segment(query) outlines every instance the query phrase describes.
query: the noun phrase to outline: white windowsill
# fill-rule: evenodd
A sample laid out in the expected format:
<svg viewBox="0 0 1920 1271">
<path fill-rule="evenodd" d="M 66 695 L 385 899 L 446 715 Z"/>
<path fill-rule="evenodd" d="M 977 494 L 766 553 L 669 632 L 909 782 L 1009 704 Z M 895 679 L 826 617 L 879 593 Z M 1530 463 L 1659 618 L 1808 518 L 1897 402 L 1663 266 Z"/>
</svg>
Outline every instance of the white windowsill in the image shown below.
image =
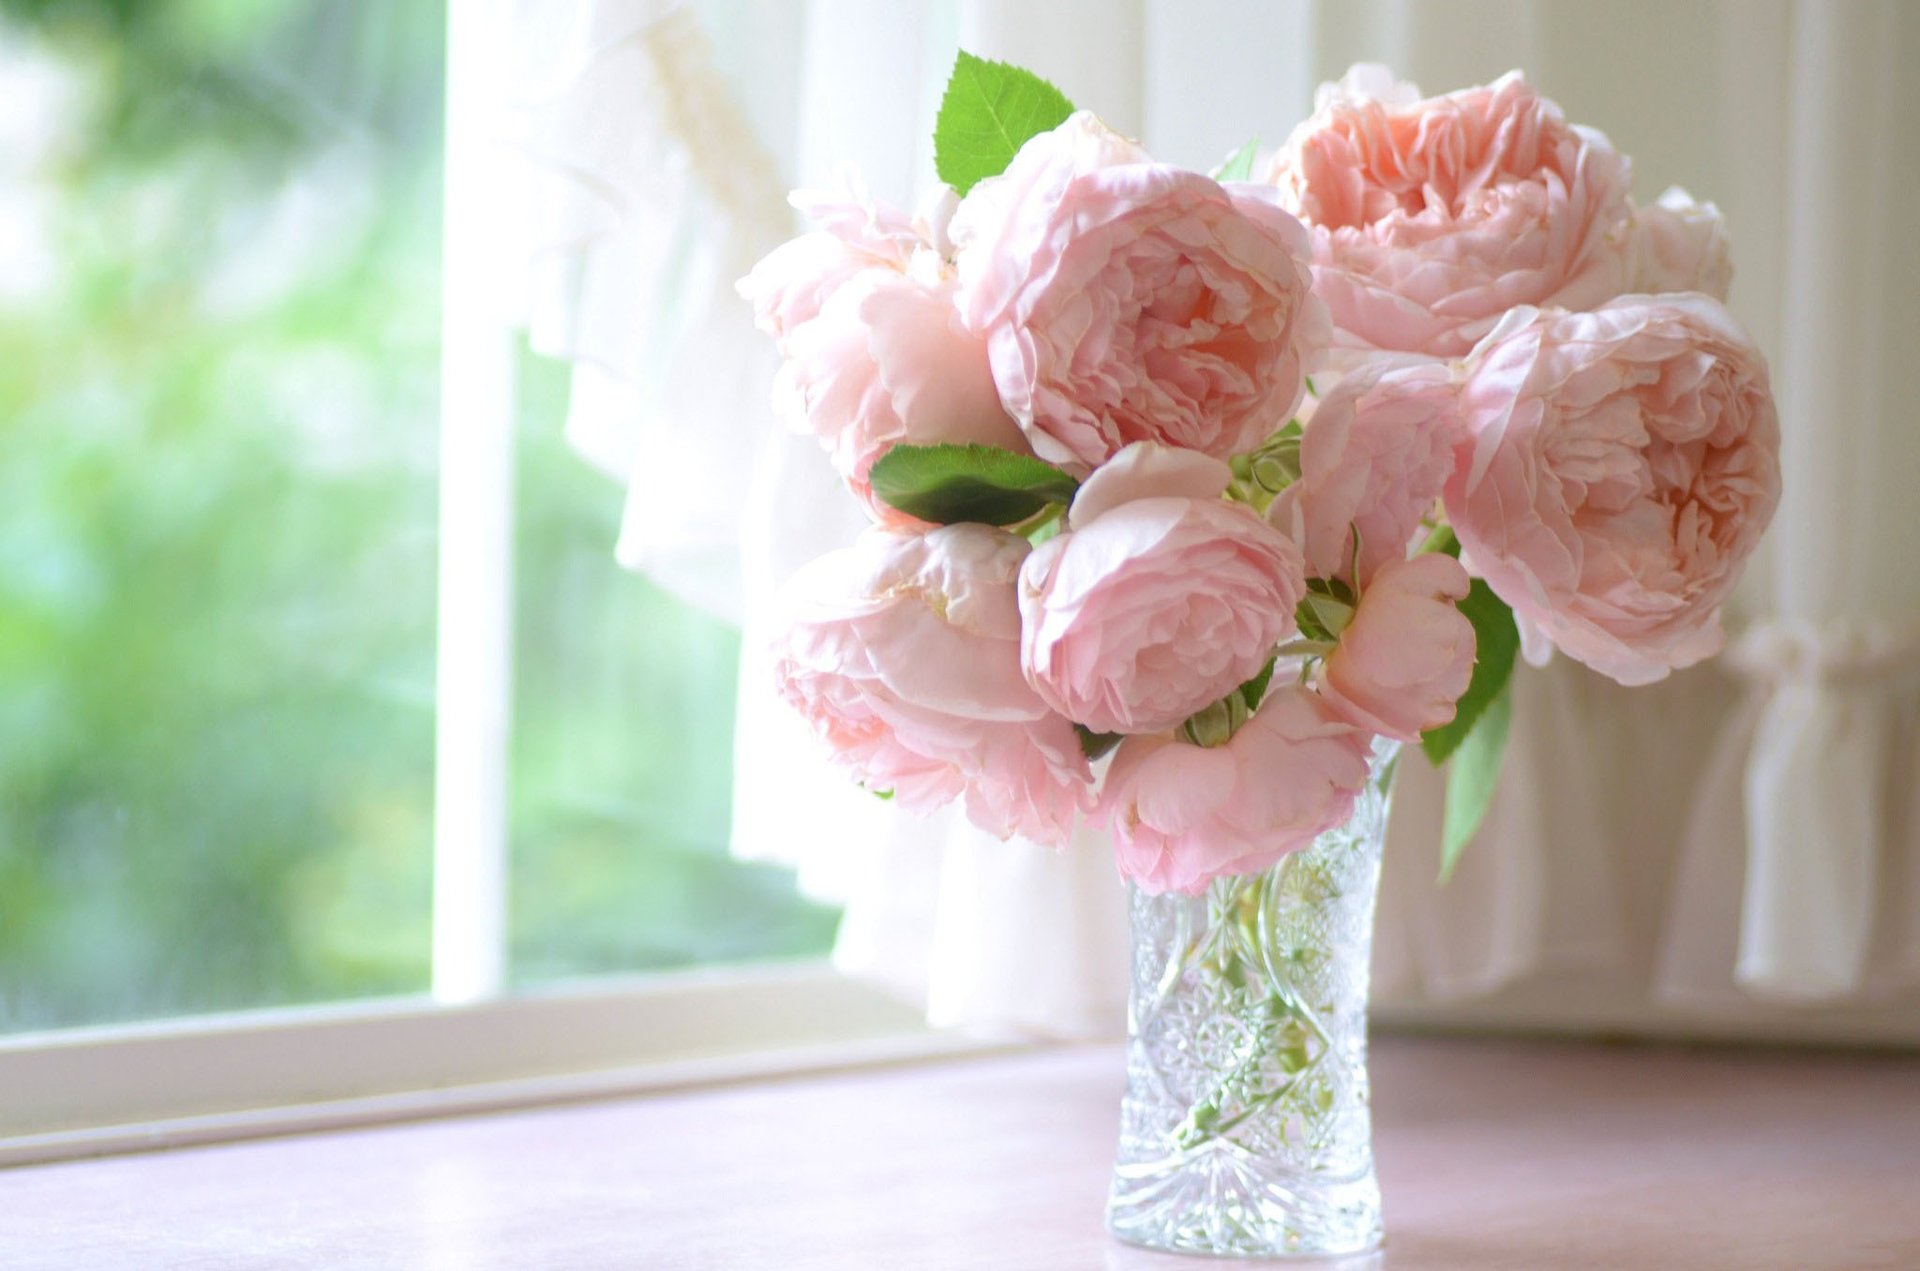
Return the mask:
<svg viewBox="0 0 1920 1271">
<path fill-rule="evenodd" d="M 914 1011 L 817 963 L 606 980 L 463 1007 L 411 999 L 0 1038 L 0 1166 L 525 1105 L 998 1049 L 1007 1043 L 930 1030 Z"/>
</svg>

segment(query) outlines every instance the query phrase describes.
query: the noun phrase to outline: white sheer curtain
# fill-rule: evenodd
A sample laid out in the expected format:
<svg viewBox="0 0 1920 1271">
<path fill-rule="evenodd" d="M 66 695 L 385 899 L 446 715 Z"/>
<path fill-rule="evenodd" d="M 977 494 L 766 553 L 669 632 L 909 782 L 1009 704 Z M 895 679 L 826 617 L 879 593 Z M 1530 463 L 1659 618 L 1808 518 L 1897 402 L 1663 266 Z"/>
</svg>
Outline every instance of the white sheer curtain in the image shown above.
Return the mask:
<svg viewBox="0 0 1920 1271">
<path fill-rule="evenodd" d="M 1920 1033 L 1920 644 L 1920 567 L 1911 558 L 1920 439 L 1905 404 L 1920 399 L 1920 264 L 1897 210 L 1920 206 L 1920 85 L 1902 71 L 1920 55 L 1920 7 L 1894 0 L 1614 0 L 1045 0 L 524 0 L 499 7 L 524 71 L 503 93 L 501 129 L 512 162 L 503 193 L 525 216 L 505 263 L 523 271 L 535 345 L 576 362 L 570 436 L 629 491 L 621 559 L 745 625 L 734 839 L 741 854 L 796 863 L 806 889 L 847 903 L 837 960 L 926 1003 L 934 1019 L 1080 1036 L 1119 1027 L 1126 966 L 1122 898 L 1104 849 L 1091 838 L 1065 853 L 986 840 L 953 818 L 914 822 L 829 773 L 764 691 L 759 599 L 800 561 L 843 541 L 858 522 L 814 445 L 776 430 L 764 402 L 770 355 L 731 291 L 732 279 L 789 229 L 780 195 L 854 161 L 880 196 L 907 204 L 931 182 L 930 119 L 955 46 L 1033 66 L 1169 160 L 1204 167 L 1254 134 L 1274 145 L 1305 112 L 1314 84 L 1357 60 L 1385 61 L 1432 92 L 1484 81 L 1515 65 L 1634 158 L 1643 198 L 1679 181 L 1727 213 L 1738 267 L 1732 303 L 1772 355 L 1786 433 L 1787 500 L 1733 625 L 1746 633 L 1723 662 L 1629 693 L 1564 662 L 1518 682 L 1512 756 L 1489 823 L 1449 886 L 1436 889 L 1438 781 L 1417 759 L 1403 766 L 1382 899 L 1377 996 L 1391 1006 L 1476 1002 L 1482 1018 L 1578 1024 L 1716 1018 L 1772 1028 Z"/>
</svg>

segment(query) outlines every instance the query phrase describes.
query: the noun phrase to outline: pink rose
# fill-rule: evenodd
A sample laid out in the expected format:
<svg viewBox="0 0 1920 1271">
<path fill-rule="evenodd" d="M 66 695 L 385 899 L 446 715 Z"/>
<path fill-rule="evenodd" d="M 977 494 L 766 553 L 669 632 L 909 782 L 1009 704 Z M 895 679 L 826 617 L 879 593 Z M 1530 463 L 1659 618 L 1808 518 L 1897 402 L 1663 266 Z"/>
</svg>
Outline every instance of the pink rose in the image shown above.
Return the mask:
<svg viewBox="0 0 1920 1271">
<path fill-rule="evenodd" d="M 1700 291 L 1725 301 L 1733 275 L 1728 237 L 1718 209 L 1713 203 L 1698 204 L 1684 189 L 1676 186 L 1667 190 L 1653 206 L 1635 210 L 1630 240 L 1630 290 L 1641 293 Z"/>
<path fill-rule="evenodd" d="M 1622 297 L 1587 314 L 1516 310 L 1473 352 L 1460 400 L 1467 431 L 1444 500 L 1470 566 L 1514 609 L 1533 648 L 1543 637 L 1566 653 L 1624 684 L 1649 683 L 1718 651 L 1723 641 L 1717 614 L 1774 511 L 1780 492 L 1778 425 L 1764 359 L 1721 304 L 1703 294 Z"/>
<path fill-rule="evenodd" d="M 1356 351 L 1397 350 L 1447 357 L 1461 356 L 1511 307 L 1524 304 L 1590 308 L 1623 290 L 1629 165 L 1598 131 L 1568 125 L 1557 105 L 1539 96 L 1517 71 L 1486 86 L 1417 101 L 1412 86 L 1382 87 L 1380 68 L 1356 67 L 1344 86 L 1324 91 L 1315 114 L 1297 128 L 1275 159 L 1273 175 L 1285 206 L 1308 224 L 1312 236 L 1315 288 L 1331 308 L 1342 363 L 1356 360 Z"/>
<path fill-rule="evenodd" d="M 1268 511 L 1271 523 L 1301 544 L 1309 577 L 1344 580 L 1362 586 L 1386 563 L 1403 559 L 1424 518 L 1434 509 L 1452 467 L 1455 427 L 1453 374 L 1445 364 L 1383 362 L 1345 376 L 1317 403 L 1301 438 L 1299 479 L 1282 490 Z"/>
<path fill-rule="evenodd" d="M 739 285 L 754 306 L 757 324 L 776 339 L 784 360 L 775 385 L 775 408 L 795 431 L 816 435 L 832 455 L 836 468 L 878 522 L 899 530 L 924 524 L 882 503 L 872 493 L 867 476 L 874 462 L 895 444 L 978 443 L 1025 451 L 1025 440 L 997 399 L 983 337 L 966 329 L 953 306 L 955 283 L 946 255 L 945 223 L 952 207 L 936 205 L 915 218 L 874 203 L 849 170 L 838 193 L 796 192 L 793 202 L 820 228 L 775 249 Z"/>
<path fill-rule="evenodd" d="M 1468 594 L 1470 581 L 1464 566 L 1448 555 L 1429 553 L 1386 562 L 1361 594 L 1353 617 L 1320 667 L 1317 686 L 1332 711 L 1355 726 L 1410 742 L 1454 719 L 1456 701 L 1467 689 L 1474 667 L 1476 639 L 1472 625 L 1454 604 Z"/>
<path fill-rule="evenodd" d="M 819 437 L 852 490 L 880 522 L 902 529 L 919 523 L 875 498 L 866 480 L 873 463 L 895 444 L 978 443 L 1026 452 L 1025 439 L 1000 404 L 989 370 L 984 339 L 964 329 L 951 302 L 952 283 L 884 270 L 866 270 L 839 287 L 813 318 L 791 331 L 786 343 L 787 359 L 777 381 L 776 398 L 789 422 Z"/>
<path fill-rule="evenodd" d="M 1097 732 L 1142 733 L 1170 729 L 1263 670 L 1279 641 L 1295 630 L 1294 613 L 1305 587 L 1298 549 L 1248 508 L 1219 498 L 1232 478 L 1227 464 L 1198 453 L 1139 442 L 1126 447 L 1082 486 L 1071 508 L 1066 531 L 1036 549 L 1021 571 L 1019 604 L 1024 624 L 1022 658 L 1029 683 L 1053 709 Z"/>
<path fill-rule="evenodd" d="M 786 242 L 763 258 L 737 287 L 754 307 L 756 324 L 785 352 L 789 335 L 816 316 L 838 289 L 857 276 L 874 269 L 903 274 L 917 253 L 934 247 L 931 229 L 900 211 L 874 202 L 856 175 L 849 170 L 841 172 L 841 188 L 833 191 L 795 191 L 791 201 L 818 228 Z"/>
<path fill-rule="evenodd" d="M 1304 372 L 1327 338 L 1324 308 L 1310 293 L 1307 235 L 1267 188 L 1218 183 L 1193 172 L 1152 162 L 1144 151 L 1083 111 L 1056 129 L 1028 140 L 1002 175 L 979 183 L 963 200 L 952 221 L 963 311 L 970 326 L 986 333 L 999 394 L 1041 458 L 1086 470 L 1133 441 L 1150 440 L 1225 457 L 1252 449 L 1287 418 L 1301 397 Z"/>
<path fill-rule="evenodd" d="M 797 573 L 783 595 L 787 616 L 775 644 L 776 689 L 869 789 L 894 792 L 904 806 L 924 812 L 964 795 L 970 820 L 1002 838 L 1015 834 L 1058 846 L 1069 839 L 1078 816 L 1092 807 L 1091 774 L 1071 723 L 1050 712 L 1021 676 L 1015 579 L 1029 548 L 1025 540 L 1002 531 L 967 523 L 912 536 L 871 530 L 850 547 L 822 557 Z"/>
<path fill-rule="evenodd" d="M 1317 695 L 1296 685 L 1273 690 L 1252 717 L 1224 746 L 1205 748 L 1165 737 L 1132 737 L 1122 743 L 1111 762 L 1095 819 L 1113 833 L 1121 873 L 1149 893 L 1176 891 L 1197 895 L 1215 878 L 1260 872 L 1351 818 L 1357 796 L 1369 778 L 1370 735 L 1339 719 Z"/>
</svg>

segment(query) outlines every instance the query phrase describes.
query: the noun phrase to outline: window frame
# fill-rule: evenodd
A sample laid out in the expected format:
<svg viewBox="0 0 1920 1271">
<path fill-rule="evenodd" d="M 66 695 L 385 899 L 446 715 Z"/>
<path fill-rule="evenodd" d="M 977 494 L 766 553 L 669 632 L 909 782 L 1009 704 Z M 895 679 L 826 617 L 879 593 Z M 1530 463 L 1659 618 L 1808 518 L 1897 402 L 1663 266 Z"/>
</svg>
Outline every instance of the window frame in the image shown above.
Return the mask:
<svg viewBox="0 0 1920 1271">
<path fill-rule="evenodd" d="M 443 266 L 431 991 L 427 994 L 0 1036 L 0 1166 L 579 1099 L 761 1076 L 999 1050 L 1010 1042 L 932 1030 L 916 1010 L 835 972 L 824 960 L 605 977 L 509 995 L 507 979 L 508 792 L 512 673 L 516 321 L 496 264 L 505 241 L 498 194 L 493 90 L 498 62 L 485 0 L 448 0 Z"/>
<path fill-rule="evenodd" d="M 769 1076 L 992 1052 L 1009 1041 L 931 1030 L 916 1011 L 817 962 L 802 962 L 609 978 L 466 1005 L 439 1004 L 420 996 L 17 1035 L 0 1039 L 0 1086 L 7 1103 L 0 1115 L 0 1167 L 643 1092 Z"/>
</svg>

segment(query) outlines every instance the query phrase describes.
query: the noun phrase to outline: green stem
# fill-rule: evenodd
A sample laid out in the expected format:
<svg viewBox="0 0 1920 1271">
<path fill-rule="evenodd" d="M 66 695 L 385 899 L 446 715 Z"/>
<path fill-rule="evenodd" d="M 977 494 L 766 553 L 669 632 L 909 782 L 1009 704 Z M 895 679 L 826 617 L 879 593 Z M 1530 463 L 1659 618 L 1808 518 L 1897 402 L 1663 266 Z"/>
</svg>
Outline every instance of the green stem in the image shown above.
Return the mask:
<svg viewBox="0 0 1920 1271">
<path fill-rule="evenodd" d="M 1219 907 L 1218 921 L 1209 924 L 1220 947 L 1198 961 L 1235 987 L 1243 987 L 1254 974 L 1270 987 L 1257 1006 L 1258 1019 L 1248 1019 L 1248 1041 L 1206 1096 L 1194 1103 L 1172 1137 L 1177 1147 L 1186 1151 L 1219 1139 L 1294 1093 L 1333 1044 L 1321 1020 L 1311 1008 L 1286 988 L 1287 978 L 1273 962 L 1276 933 L 1271 929 L 1269 893 L 1277 880 L 1270 874 L 1244 879 Z M 1289 1023 L 1321 1043 L 1318 1054 L 1308 1059 L 1302 1044 L 1298 1067 L 1289 1066 L 1286 1080 L 1268 1089 L 1250 1093 L 1248 1089 L 1264 1059 L 1282 1049 Z M 1296 868 L 1308 867 L 1305 859 L 1290 862 Z M 1255 967 L 1246 966 L 1248 954 L 1259 963 Z M 1332 886 L 1329 879 L 1316 879 L 1317 885 Z M 1231 1115 L 1226 1112 L 1231 1103 L 1239 1105 Z"/>
</svg>

